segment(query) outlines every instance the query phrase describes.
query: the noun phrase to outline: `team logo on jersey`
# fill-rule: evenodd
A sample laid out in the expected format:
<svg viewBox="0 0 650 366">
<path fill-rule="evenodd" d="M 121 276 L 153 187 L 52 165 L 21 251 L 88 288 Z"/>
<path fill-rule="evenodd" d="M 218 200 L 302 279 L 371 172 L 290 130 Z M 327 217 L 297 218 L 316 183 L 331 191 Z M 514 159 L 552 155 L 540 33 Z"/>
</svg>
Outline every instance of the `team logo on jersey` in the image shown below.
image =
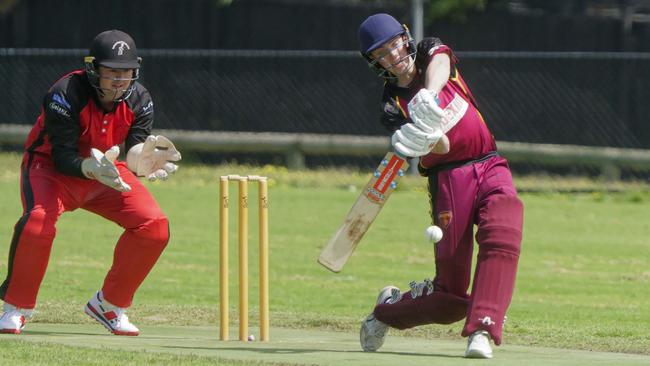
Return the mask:
<svg viewBox="0 0 650 366">
<path fill-rule="evenodd" d="M 443 211 L 438 214 L 438 219 L 436 223 L 439 227 L 446 229 L 449 225 L 452 219 L 452 211 Z"/>
<path fill-rule="evenodd" d="M 116 41 L 112 47 L 113 51 L 117 46 L 118 48 L 118 55 L 123 55 L 125 47 L 126 49 L 130 49 L 129 45 L 126 42 L 122 41 Z"/>
<path fill-rule="evenodd" d="M 399 114 L 399 111 L 397 107 L 392 103 L 387 102 L 384 106 L 384 111 L 387 113 L 395 115 L 395 114 Z M 395 103 L 397 103 L 396 101 Z"/>
</svg>

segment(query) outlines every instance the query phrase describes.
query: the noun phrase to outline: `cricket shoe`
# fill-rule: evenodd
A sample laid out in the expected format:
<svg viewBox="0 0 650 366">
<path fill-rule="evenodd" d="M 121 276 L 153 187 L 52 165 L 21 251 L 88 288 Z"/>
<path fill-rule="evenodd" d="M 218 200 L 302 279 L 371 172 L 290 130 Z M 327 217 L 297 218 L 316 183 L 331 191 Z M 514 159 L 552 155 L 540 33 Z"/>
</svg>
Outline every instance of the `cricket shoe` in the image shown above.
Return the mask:
<svg viewBox="0 0 650 366">
<path fill-rule="evenodd" d="M 362 323 L 360 331 L 360 343 L 364 352 L 373 352 L 379 349 L 383 345 L 389 326 L 375 318 L 374 313 L 370 313 Z M 389 302 L 396 302 L 401 296 L 399 289 L 394 286 L 387 286 L 380 291 L 376 303 L 377 305 Z"/>
<path fill-rule="evenodd" d="M 465 358 L 474 358 L 489 359 L 493 357 L 492 348 L 490 344 L 490 335 L 485 331 L 479 330 L 470 335 L 468 339 L 468 345 L 465 354 Z"/>
<path fill-rule="evenodd" d="M 100 291 L 93 296 L 86 305 L 84 311 L 87 314 L 101 324 L 115 335 L 131 336 L 135 336 L 139 335 L 139 329 L 129 321 L 124 309 L 111 304 L 104 299 Z"/>
<path fill-rule="evenodd" d="M 17 308 L 11 304 L 5 303 L 3 307 L 3 313 L 0 319 L 0 333 L 9 334 L 20 334 L 25 325 L 26 321 L 25 319 L 30 317 L 32 312 L 31 310 Z"/>
</svg>

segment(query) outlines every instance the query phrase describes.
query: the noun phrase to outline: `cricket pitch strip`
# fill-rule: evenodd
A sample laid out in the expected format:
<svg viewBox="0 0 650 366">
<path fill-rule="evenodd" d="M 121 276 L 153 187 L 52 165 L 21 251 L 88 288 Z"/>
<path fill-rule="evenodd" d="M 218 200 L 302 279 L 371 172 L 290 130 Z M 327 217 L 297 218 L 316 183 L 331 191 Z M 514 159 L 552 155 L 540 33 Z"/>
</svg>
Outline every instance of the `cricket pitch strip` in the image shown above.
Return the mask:
<svg viewBox="0 0 650 366">
<path fill-rule="evenodd" d="M 179 355 L 193 355 L 223 359 L 259 362 L 316 365 L 369 365 L 376 366 L 391 365 L 475 365 L 479 364 L 518 365 L 650 365 L 650 356 L 627 354 L 506 345 L 494 348 L 494 360 L 473 360 L 461 358 L 466 345 L 464 340 L 443 340 L 405 337 L 388 334 L 385 344 L 378 352 L 370 353 L 363 352 L 359 345 L 358 334 L 313 330 L 273 328 L 271 342 L 219 342 L 219 329 L 215 326 L 193 327 L 171 326 L 142 326 L 140 337 L 120 337 L 109 334 L 95 324 L 59 324 L 29 323 L 21 335 L 0 335 L 0 349 L 8 339 L 28 342 L 44 342 L 84 348 L 105 348 L 118 350 L 156 352 Z M 258 332 L 257 328 L 251 328 L 251 332 Z"/>
</svg>

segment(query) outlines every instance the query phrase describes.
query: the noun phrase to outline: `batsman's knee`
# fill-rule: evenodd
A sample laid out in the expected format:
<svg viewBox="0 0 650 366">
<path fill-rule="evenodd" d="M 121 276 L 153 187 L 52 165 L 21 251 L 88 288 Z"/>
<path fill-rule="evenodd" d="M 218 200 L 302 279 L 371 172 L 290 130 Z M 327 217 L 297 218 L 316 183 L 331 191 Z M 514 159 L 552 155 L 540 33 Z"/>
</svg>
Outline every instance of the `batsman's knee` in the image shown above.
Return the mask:
<svg viewBox="0 0 650 366">
<path fill-rule="evenodd" d="M 476 235 L 476 239 L 480 246 L 489 247 L 509 252 L 519 256 L 522 237 L 523 223 L 523 204 L 517 196 L 500 194 L 490 197 L 489 201 L 481 212 L 481 217 Z"/>
</svg>

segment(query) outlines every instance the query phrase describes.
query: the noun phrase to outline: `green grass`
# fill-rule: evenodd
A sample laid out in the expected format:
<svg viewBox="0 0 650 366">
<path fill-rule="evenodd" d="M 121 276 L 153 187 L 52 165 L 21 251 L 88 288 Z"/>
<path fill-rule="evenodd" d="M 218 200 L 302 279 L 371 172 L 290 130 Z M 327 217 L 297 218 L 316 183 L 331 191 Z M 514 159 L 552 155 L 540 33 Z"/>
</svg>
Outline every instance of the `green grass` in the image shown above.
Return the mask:
<svg viewBox="0 0 650 366">
<path fill-rule="evenodd" d="M 30 342 L 18 340 L 3 340 L 3 363 L 15 365 L 28 365 L 32 366 L 49 365 L 119 365 L 123 366 L 154 365 L 176 365 L 181 364 L 238 366 L 256 364 L 249 362 L 202 356 L 159 353 L 140 351 L 133 351 L 117 350 L 106 348 L 101 349 L 83 348 L 43 342 Z"/>
<path fill-rule="evenodd" d="M 367 179 L 367 174 L 353 170 L 289 172 L 278 167 L 204 166 L 185 166 L 168 182 L 146 183 L 170 218 L 172 237 L 164 254 L 137 294 L 129 318 L 138 325 L 216 325 L 218 317 L 218 176 L 225 173 L 258 174 L 270 176 L 271 307 L 272 325 L 293 328 L 357 332 L 359 321 L 370 311 L 378 290 L 390 283 L 405 288 L 411 280 L 434 276 L 432 245 L 425 243 L 423 233 L 429 219 L 424 179 L 406 176 L 341 274 L 332 274 L 315 263 L 321 248 L 340 223 Z M 526 206 L 524 238 L 516 289 L 504 335 L 505 344 L 650 354 L 647 338 L 650 271 L 650 220 L 650 194 L 647 186 L 618 184 L 614 190 L 597 182 L 588 183 L 593 193 L 570 194 L 553 192 L 553 186 L 570 187 L 572 181 L 551 179 L 524 179 L 523 191 L 542 191 L 521 194 Z M 48 271 L 41 287 L 35 322 L 91 324 L 81 310 L 88 298 L 100 287 L 111 260 L 114 243 L 121 231 L 117 226 L 82 210 L 65 214 L 59 222 Z M 5 227 L 0 230 L 0 273 L 4 278 L 11 231 L 22 210 L 19 197 L 18 154 L 0 154 L 0 217 Z M 401 333 L 405 335 L 447 340 L 458 339 L 462 323 L 446 326 L 432 325 Z M 231 211 L 231 320 L 236 323 L 236 211 Z M 256 236 L 255 225 L 251 224 L 251 325 L 256 323 L 257 297 Z M 57 345 L 44 346 L 79 359 L 92 358 L 95 351 Z M 21 351 L 5 357 L 5 345 L 27 352 L 34 345 L 2 339 L 3 359 L 22 361 Z M 135 354 L 133 364 L 174 362 L 175 356 Z M 178 355 L 187 363 L 202 364 L 201 359 Z M 34 353 L 35 363 L 39 362 L 41 351 Z M 251 203 L 255 198 L 255 189 L 251 188 Z M 257 211 L 251 207 L 251 223 Z"/>
</svg>

